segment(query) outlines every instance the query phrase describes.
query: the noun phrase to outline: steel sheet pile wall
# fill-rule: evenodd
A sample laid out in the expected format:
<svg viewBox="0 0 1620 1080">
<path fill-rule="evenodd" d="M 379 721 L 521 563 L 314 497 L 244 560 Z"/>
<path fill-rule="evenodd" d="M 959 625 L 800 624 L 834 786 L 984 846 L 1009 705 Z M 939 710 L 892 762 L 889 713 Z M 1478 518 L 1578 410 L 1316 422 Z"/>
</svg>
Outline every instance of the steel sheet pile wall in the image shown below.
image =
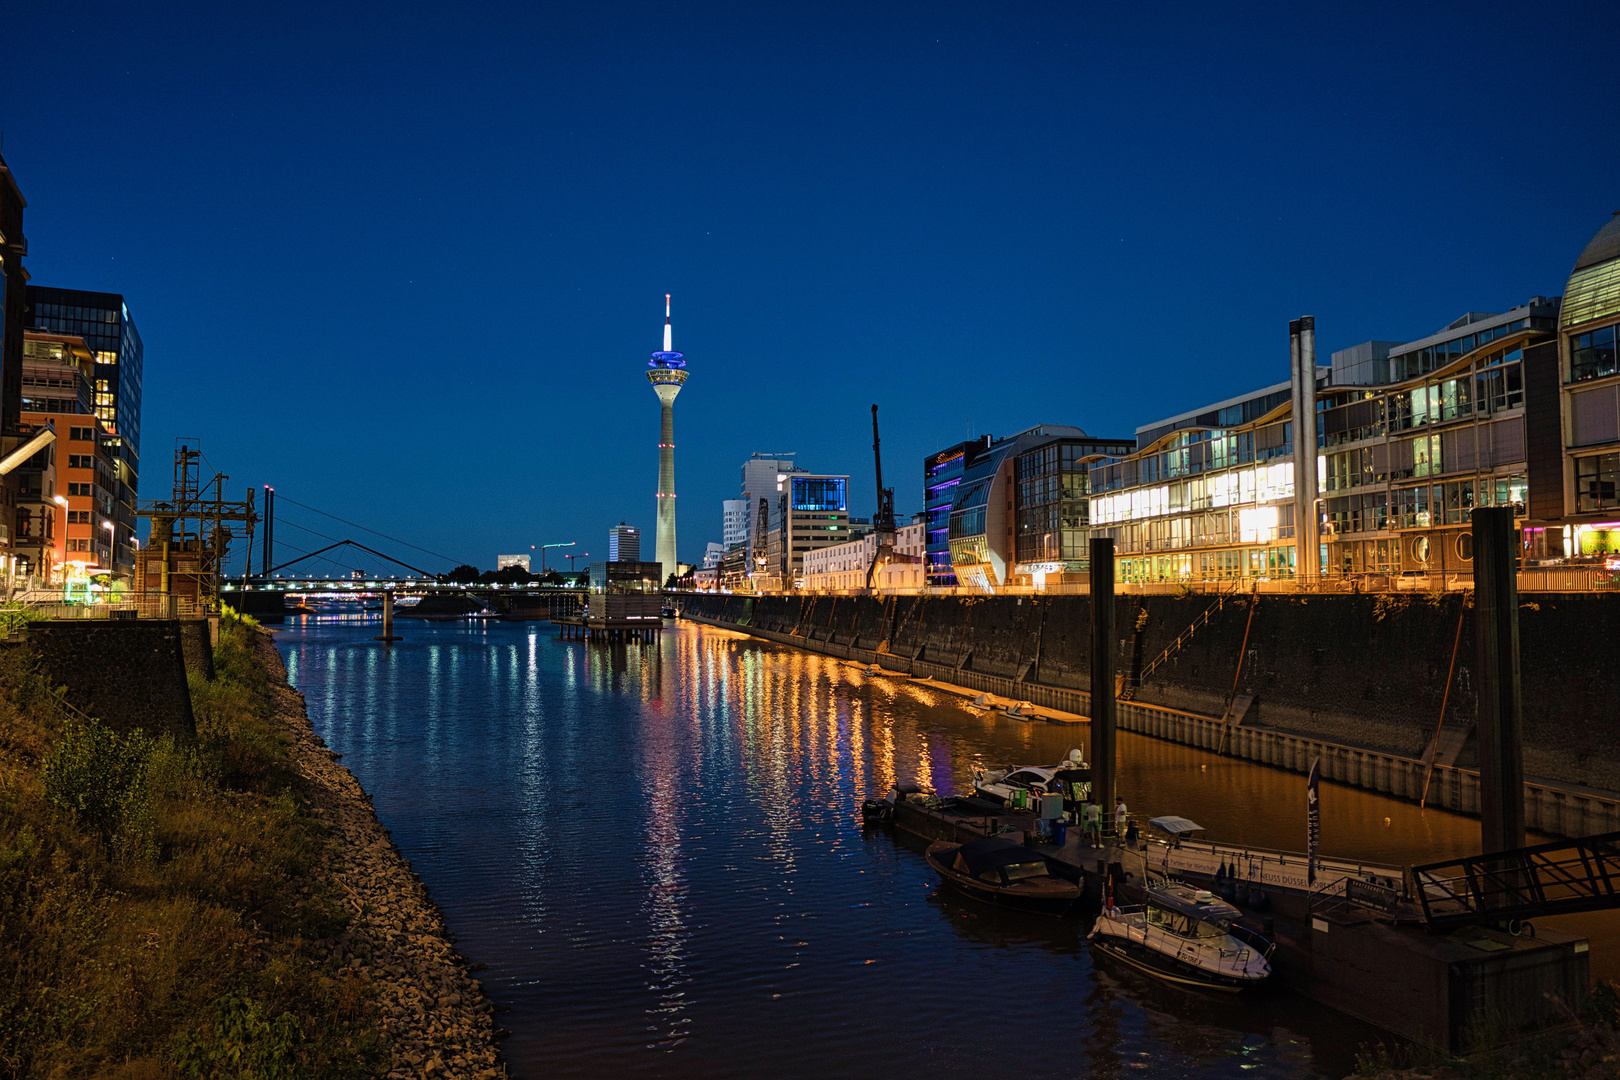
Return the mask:
<svg viewBox="0 0 1620 1080">
<path fill-rule="evenodd" d="M 1459 615 L 1459 596 L 1261 597 L 1240 690 L 1258 695 L 1256 711 L 1230 734 L 1226 750 L 1236 756 L 1302 772 L 1320 755 L 1324 778 L 1413 799 L 1421 793 L 1425 767 L 1421 755 L 1437 719 Z M 931 598 L 695 596 L 684 600 L 686 614 L 775 641 L 1089 716 L 1089 601 L 1086 597 L 957 599 Z M 1598 646 L 1620 627 L 1620 596 L 1541 596 L 1521 607 L 1526 739 L 1527 827 L 1566 836 L 1620 829 L 1620 798 L 1574 790 L 1577 785 L 1620 793 L 1620 729 L 1615 702 L 1604 686 L 1620 685 L 1620 660 Z M 1248 597 L 1229 598 L 1185 647 L 1159 667 L 1133 700 L 1119 702 L 1119 728 L 1213 750 L 1221 745 L 1223 713 L 1247 619 Z M 1214 600 L 1198 597 L 1119 597 L 1116 608 L 1116 657 L 1122 674 L 1151 661 Z M 1429 803 L 1468 813 L 1478 813 L 1478 778 L 1472 768 L 1436 767 Z M 1466 649 L 1452 694 L 1452 722 L 1472 721 L 1474 694 Z M 1464 641 L 1471 632 L 1471 613 L 1465 612 Z"/>
</svg>

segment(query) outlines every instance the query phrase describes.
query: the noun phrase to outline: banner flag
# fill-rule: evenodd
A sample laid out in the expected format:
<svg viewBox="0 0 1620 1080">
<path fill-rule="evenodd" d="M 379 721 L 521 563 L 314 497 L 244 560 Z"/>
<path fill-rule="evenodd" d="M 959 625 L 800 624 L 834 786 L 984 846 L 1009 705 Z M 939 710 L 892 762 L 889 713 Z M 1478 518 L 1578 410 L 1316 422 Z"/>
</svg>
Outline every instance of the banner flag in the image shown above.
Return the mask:
<svg viewBox="0 0 1620 1080">
<path fill-rule="evenodd" d="M 1307 780 L 1308 852 L 1307 882 L 1308 886 L 1314 886 L 1320 837 L 1319 784 L 1319 770 L 1320 758 L 1315 758 L 1312 763 Z"/>
</svg>

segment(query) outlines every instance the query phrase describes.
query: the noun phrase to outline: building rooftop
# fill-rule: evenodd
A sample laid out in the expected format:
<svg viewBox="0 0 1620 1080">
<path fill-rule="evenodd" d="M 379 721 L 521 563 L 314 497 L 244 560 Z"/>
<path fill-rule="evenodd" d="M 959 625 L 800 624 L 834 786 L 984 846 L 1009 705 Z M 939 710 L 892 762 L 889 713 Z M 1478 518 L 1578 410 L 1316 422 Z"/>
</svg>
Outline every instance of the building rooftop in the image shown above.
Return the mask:
<svg viewBox="0 0 1620 1080">
<path fill-rule="evenodd" d="M 1576 271 L 1616 258 L 1620 256 L 1620 211 L 1617 211 L 1610 219 L 1594 236 L 1579 256 L 1571 272 Z"/>
</svg>

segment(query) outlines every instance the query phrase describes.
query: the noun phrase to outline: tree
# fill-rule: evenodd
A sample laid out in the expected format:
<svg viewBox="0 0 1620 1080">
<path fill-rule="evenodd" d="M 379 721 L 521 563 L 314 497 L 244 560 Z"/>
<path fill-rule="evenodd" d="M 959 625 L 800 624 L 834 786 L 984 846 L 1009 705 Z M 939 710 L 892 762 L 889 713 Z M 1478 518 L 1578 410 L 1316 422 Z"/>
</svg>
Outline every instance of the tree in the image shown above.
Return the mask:
<svg viewBox="0 0 1620 1080">
<path fill-rule="evenodd" d="M 451 570 L 445 577 L 449 582 L 461 584 L 471 584 L 479 581 L 480 573 L 476 567 L 466 564 L 462 564 Z"/>
</svg>

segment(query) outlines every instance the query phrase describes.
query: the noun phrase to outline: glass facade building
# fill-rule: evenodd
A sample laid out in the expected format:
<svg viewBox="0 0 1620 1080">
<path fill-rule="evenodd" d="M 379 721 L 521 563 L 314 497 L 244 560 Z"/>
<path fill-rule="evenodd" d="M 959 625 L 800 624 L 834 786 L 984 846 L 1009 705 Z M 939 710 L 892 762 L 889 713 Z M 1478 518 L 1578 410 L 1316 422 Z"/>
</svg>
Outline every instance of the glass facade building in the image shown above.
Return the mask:
<svg viewBox="0 0 1620 1080">
<path fill-rule="evenodd" d="M 976 439 L 960 443 L 930 455 L 924 459 L 924 523 L 926 530 L 925 571 L 928 585 L 932 587 L 950 587 L 958 584 L 951 560 L 949 534 L 949 519 L 958 488 L 968 465 L 992 443 L 991 437 L 986 435 Z"/>
<path fill-rule="evenodd" d="M 1063 574 L 1085 574 L 1089 569 L 1089 518 L 1090 470 L 1097 465 L 1129 455 L 1135 449 L 1132 442 L 1063 439 L 1018 455 L 1015 466 L 1015 565 L 1011 576 L 1014 584 L 1032 584 L 1039 588 Z"/>
<path fill-rule="evenodd" d="M 134 511 L 138 492 L 143 361 L 143 348 L 140 336 L 122 295 L 28 285 L 27 316 L 30 329 L 81 337 L 95 356 L 92 378 L 92 410 L 108 432 L 117 472 L 111 494 L 116 528 L 112 567 L 118 572 L 134 574 L 132 542 L 136 523 Z"/>
</svg>

